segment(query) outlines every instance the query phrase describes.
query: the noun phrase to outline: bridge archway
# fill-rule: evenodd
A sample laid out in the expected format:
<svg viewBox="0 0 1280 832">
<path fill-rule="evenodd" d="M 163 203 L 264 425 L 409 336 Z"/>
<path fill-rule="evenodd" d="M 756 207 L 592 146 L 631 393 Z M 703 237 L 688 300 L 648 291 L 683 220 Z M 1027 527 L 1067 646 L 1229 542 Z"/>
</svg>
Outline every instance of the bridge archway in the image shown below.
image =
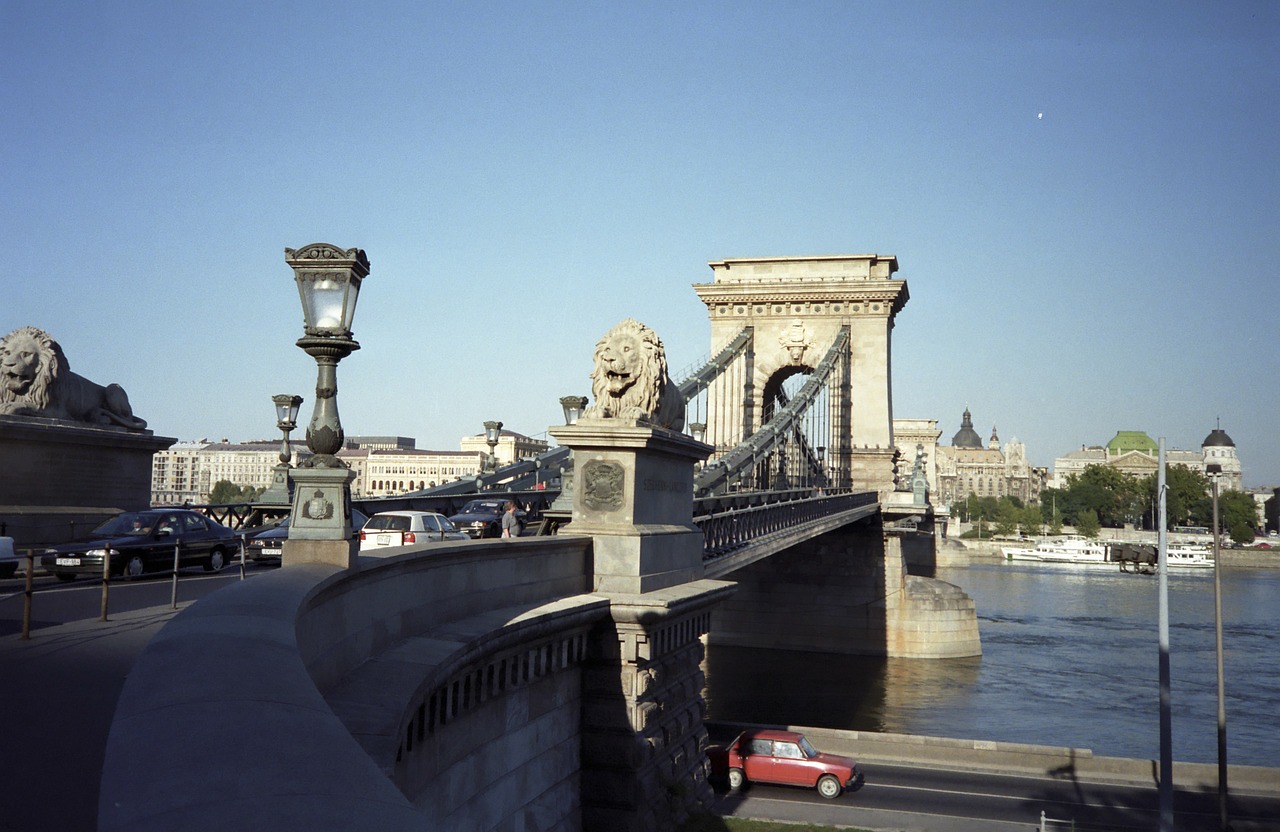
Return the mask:
<svg viewBox="0 0 1280 832">
<path fill-rule="evenodd" d="M 778 390 L 792 396 L 795 387 L 783 383 L 801 374 L 810 374 L 844 338 L 835 370 L 825 383 L 822 402 L 807 402 L 807 418 L 819 421 L 822 440 L 796 430 L 797 446 L 807 443 L 813 447 L 791 449 L 792 455 L 825 456 L 822 466 L 834 486 L 882 492 L 892 490 L 894 445 L 892 430 L 891 338 L 895 317 L 909 299 L 906 281 L 893 278 L 898 268 L 897 257 L 872 254 L 811 257 L 740 258 L 710 262 L 714 281 L 692 287 L 709 310 L 713 354 L 748 330 L 752 336 L 735 383 L 708 386 L 705 403 L 707 439 L 720 452 L 740 446 L 767 423 L 779 399 Z"/>
</svg>

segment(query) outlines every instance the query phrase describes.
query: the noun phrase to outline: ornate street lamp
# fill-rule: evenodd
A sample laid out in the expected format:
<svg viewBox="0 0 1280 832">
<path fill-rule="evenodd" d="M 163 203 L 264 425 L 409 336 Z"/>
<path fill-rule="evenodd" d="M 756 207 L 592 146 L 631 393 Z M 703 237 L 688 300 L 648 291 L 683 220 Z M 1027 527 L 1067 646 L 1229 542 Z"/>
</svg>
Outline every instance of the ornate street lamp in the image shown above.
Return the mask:
<svg viewBox="0 0 1280 832">
<path fill-rule="evenodd" d="M 819 471 L 819 486 L 824 486 L 827 481 L 827 476 L 825 468 L 825 460 L 826 446 L 818 446 L 816 449 Z"/>
<path fill-rule="evenodd" d="M 337 409 L 336 365 L 360 346 L 352 337 L 351 325 L 362 280 L 369 274 L 369 261 L 361 249 L 342 249 L 318 242 L 299 250 L 285 249 L 286 261 L 294 270 L 303 309 L 305 335 L 296 344 L 317 361 L 318 375 L 315 411 L 306 432 L 307 447 L 316 455 L 305 463 L 305 467 L 346 467 L 335 455 L 343 446 L 344 437 Z"/>
<path fill-rule="evenodd" d="M 571 425 L 576 424 L 585 408 L 588 401 L 587 397 L 581 396 L 565 396 L 560 399 L 566 425 Z"/>
<path fill-rule="evenodd" d="M 289 434 L 296 426 L 297 415 L 304 398 L 300 396 L 285 394 L 273 396 L 273 401 L 277 416 L 277 427 L 283 432 L 283 439 L 279 458 L 281 463 L 287 467 L 291 463 L 292 455 Z"/>
<path fill-rule="evenodd" d="M 492 472 L 497 470 L 497 462 L 495 450 L 500 438 L 501 432 L 503 425 L 502 421 L 485 421 L 484 423 L 486 442 L 489 447 L 488 470 Z"/>
<path fill-rule="evenodd" d="M 705 423 L 693 422 L 688 425 L 691 437 L 696 441 L 701 443 L 705 441 L 707 425 Z"/>
<path fill-rule="evenodd" d="M 277 505 L 290 503 L 288 485 L 290 465 L 292 455 L 289 434 L 296 426 L 297 415 L 303 399 L 299 396 L 288 394 L 281 394 L 272 397 L 276 412 L 277 428 L 282 431 L 283 436 L 281 449 L 279 455 L 279 462 L 273 469 L 272 483 L 255 502 Z"/>
<path fill-rule="evenodd" d="M 326 243 L 315 243 L 297 250 L 285 248 L 285 261 L 294 271 L 304 316 L 304 335 L 296 345 L 317 361 L 318 373 L 314 413 L 306 431 L 306 442 L 313 455 L 294 469 L 295 495 L 284 564 L 317 561 L 355 566 L 357 549 L 350 528 L 350 483 L 356 476 L 337 455 L 345 440 L 337 408 L 336 365 L 360 346 L 352 336 L 352 322 L 362 281 L 370 272 L 370 262 L 362 249 L 343 249 Z"/>
</svg>

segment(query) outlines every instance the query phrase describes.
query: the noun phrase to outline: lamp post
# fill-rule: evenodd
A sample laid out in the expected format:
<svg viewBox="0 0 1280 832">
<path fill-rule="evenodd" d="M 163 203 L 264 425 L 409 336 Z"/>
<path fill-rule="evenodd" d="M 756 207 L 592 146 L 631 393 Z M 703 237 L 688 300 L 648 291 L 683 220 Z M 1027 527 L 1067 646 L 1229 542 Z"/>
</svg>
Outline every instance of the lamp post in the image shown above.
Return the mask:
<svg viewBox="0 0 1280 832">
<path fill-rule="evenodd" d="M 565 425 L 571 425 L 576 424 L 586 406 L 588 399 L 584 396 L 565 396 L 560 399 L 565 421 Z"/>
<path fill-rule="evenodd" d="M 285 394 L 273 396 L 277 417 L 277 427 L 284 433 L 279 458 L 282 465 L 289 466 L 292 456 L 289 434 L 296 426 L 297 415 L 304 398 L 300 396 Z"/>
<path fill-rule="evenodd" d="M 350 528 L 350 483 L 356 476 L 338 456 L 345 439 L 338 413 L 336 371 L 337 363 L 360 347 L 352 336 L 351 326 L 362 281 L 371 269 L 363 249 L 343 249 L 326 243 L 315 243 L 297 250 L 285 248 L 285 261 L 294 271 L 304 316 L 304 335 L 296 345 L 317 361 L 318 374 L 314 412 L 306 431 L 306 444 L 313 454 L 292 473 L 296 486 L 284 564 L 319 561 L 354 567 L 357 549 Z"/>
<path fill-rule="evenodd" d="M 286 504 L 290 502 L 288 483 L 290 466 L 292 455 L 289 434 L 296 426 L 297 415 L 304 398 L 289 394 L 280 394 L 272 397 L 277 419 L 277 428 L 282 431 L 283 437 L 279 457 L 279 463 L 274 467 L 272 483 L 266 491 L 258 498 L 257 503 Z"/>
<path fill-rule="evenodd" d="M 819 487 L 826 486 L 827 478 L 825 467 L 825 460 L 826 446 L 818 446 L 816 450 L 819 467 Z"/>
<path fill-rule="evenodd" d="M 706 423 L 698 422 L 691 422 L 688 426 L 690 435 L 694 440 L 700 443 L 705 443 L 705 440 L 707 427 Z M 695 470 L 700 470 L 706 466 L 706 460 L 701 460 L 695 463 Z"/>
<path fill-rule="evenodd" d="M 561 469 L 560 476 L 560 492 L 548 510 L 544 512 L 544 517 L 550 517 L 554 528 L 558 528 L 569 523 L 572 513 L 574 486 L 574 459 L 572 453 Z M 584 411 L 588 401 L 587 396 L 561 396 L 560 401 L 566 426 L 575 425 Z"/>
<path fill-rule="evenodd" d="M 1223 650 L 1222 608 L 1221 602 L 1220 563 L 1221 555 L 1219 517 L 1219 476 L 1222 472 L 1221 464 L 1211 463 L 1205 467 L 1211 481 L 1213 538 L 1215 630 L 1217 690 L 1217 740 L 1219 829 L 1224 832 L 1228 829 L 1227 805 L 1228 781 Z"/>
<path fill-rule="evenodd" d="M 501 432 L 503 425 L 502 421 L 485 421 L 484 423 L 486 442 L 489 447 L 489 456 L 487 462 L 488 471 L 492 472 L 497 470 L 497 462 L 495 450 L 500 438 Z"/>
</svg>

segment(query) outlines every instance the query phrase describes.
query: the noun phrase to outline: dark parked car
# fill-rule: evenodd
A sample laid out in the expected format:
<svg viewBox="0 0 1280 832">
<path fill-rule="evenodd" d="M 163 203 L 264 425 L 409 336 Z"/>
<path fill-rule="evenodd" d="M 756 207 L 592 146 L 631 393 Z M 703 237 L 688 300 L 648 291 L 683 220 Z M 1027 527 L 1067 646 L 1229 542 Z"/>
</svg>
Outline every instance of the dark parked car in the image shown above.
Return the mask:
<svg viewBox="0 0 1280 832">
<path fill-rule="evenodd" d="M 287 538 L 291 518 L 286 517 L 283 521 L 269 529 L 260 532 L 248 539 L 246 558 L 256 561 L 265 560 L 281 560 L 283 543 Z M 353 538 L 358 538 L 360 530 L 369 519 L 361 510 L 352 508 L 351 523 Z"/>
<path fill-rule="evenodd" d="M 71 580 L 82 574 L 97 576 L 102 575 L 104 555 L 109 551 L 109 573 L 118 576 L 137 577 L 148 571 L 172 570 L 176 545 L 180 545 L 180 566 L 202 565 L 206 571 L 218 571 L 240 552 L 235 532 L 195 511 L 180 509 L 154 509 L 120 514 L 100 524 L 86 541 L 62 545 L 45 550 L 41 557 L 42 566 L 62 580 Z"/>
<path fill-rule="evenodd" d="M 501 519 L 505 509 L 507 499 L 476 499 L 464 504 L 462 511 L 447 518 L 459 529 L 472 538 L 496 538 L 501 536 Z M 525 512 L 517 507 L 516 516 L 521 522 L 521 528 L 524 527 Z"/>
</svg>

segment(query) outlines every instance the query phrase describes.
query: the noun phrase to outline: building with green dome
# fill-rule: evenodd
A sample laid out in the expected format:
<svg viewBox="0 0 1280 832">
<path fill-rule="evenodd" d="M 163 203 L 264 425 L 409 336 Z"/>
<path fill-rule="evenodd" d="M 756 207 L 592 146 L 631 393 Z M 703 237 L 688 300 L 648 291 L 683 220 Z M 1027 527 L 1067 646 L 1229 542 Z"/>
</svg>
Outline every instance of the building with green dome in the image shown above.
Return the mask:
<svg viewBox="0 0 1280 832">
<path fill-rule="evenodd" d="M 1050 487 L 1065 488 L 1070 477 L 1080 475 L 1088 465 L 1103 465 L 1117 469 L 1130 476 L 1143 477 L 1154 473 L 1158 470 L 1159 444 L 1144 431 L 1120 430 L 1105 446 L 1088 446 L 1055 459 Z M 1216 427 L 1204 440 L 1199 451 L 1166 448 L 1165 454 L 1167 465 L 1181 465 L 1204 474 L 1209 464 L 1218 464 L 1222 470 L 1221 487 L 1225 490 L 1243 490 L 1241 465 L 1234 442 L 1222 429 Z"/>
</svg>

